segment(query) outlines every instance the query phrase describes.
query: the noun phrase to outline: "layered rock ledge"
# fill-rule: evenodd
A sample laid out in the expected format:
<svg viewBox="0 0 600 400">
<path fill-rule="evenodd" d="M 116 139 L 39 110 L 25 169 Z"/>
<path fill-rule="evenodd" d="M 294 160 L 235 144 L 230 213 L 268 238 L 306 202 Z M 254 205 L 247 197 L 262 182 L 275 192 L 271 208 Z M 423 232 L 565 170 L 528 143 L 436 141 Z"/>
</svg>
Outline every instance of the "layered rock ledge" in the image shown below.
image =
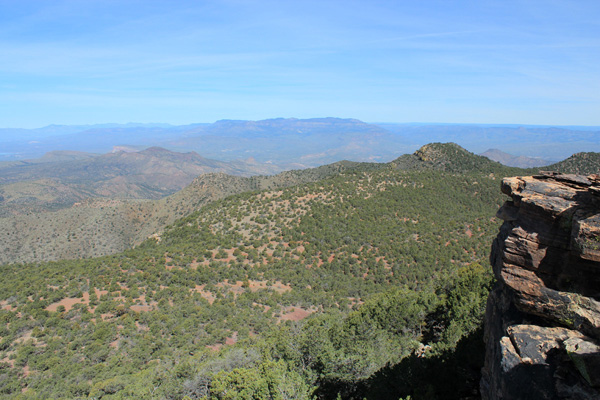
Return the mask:
<svg viewBox="0 0 600 400">
<path fill-rule="evenodd" d="M 483 399 L 600 399 L 600 175 L 586 176 L 543 173 L 537 176 L 504 178 L 501 191 L 511 197 L 496 214 L 504 222 L 493 244 L 490 259 L 498 282 L 488 300 L 485 325 L 486 359 L 482 373 L 481 390 Z"/>
</svg>

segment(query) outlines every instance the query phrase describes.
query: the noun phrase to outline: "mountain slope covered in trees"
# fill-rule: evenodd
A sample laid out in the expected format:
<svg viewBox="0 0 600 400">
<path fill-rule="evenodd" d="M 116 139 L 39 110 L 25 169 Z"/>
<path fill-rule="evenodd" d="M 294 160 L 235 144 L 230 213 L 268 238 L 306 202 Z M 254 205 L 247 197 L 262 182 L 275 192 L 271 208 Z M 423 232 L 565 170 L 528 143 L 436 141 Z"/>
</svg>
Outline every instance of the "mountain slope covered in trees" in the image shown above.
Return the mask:
<svg viewBox="0 0 600 400">
<path fill-rule="evenodd" d="M 423 343 L 439 342 L 439 353 L 452 346 L 474 329 L 484 301 L 480 297 L 456 310 L 456 322 L 446 308 L 451 307 L 454 282 L 463 280 L 490 281 L 485 269 L 489 241 L 498 227 L 493 215 L 501 200 L 497 190 L 499 164 L 488 163 L 468 172 L 473 160 L 468 156 L 459 162 L 461 173 L 436 168 L 402 169 L 393 164 L 380 166 L 360 165 L 313 182 L 282 188 L 260 188 L 212 202 L 176 222 L 159 235 L 124 253 L 95 259 L 2 266 L 3 280 L 0 289 L 1 317 L 5 323 L 0 344 L 4 377 L 0 390 L 7 396 L 70 398 L 85 397 L 119 398 L 130 397 L 165 398 L 223 398 L 224 390 L 253 390 L 258 394 L 270 387 L 298 397 L 362 396 L 369 394 L 387 365 L 398 365 Z M 67 367 L 61 360 L 76 360 L 78 368 Z M 434 154 L 440 159 L 446 154 L 442 148 Z"/>
<path fill-rule="evenodd" d="M 212 201 L 232 194 L 255 190 L 285 187 L 313 181 L 344 171 L 359 168 L 377 169 L 389 166 L 405 170 L 441 169 L 461 171 L 485 168 L 511 174 L 525 173 L 521 170 L 506 168 L 484 157 L 478 157 L 467 152 L 458 145 L 437 143 L 424 146 L 413 154 L 403 155 L 390 163 L 382 164 L 344 161 L 312 169 L 288 171 L 272 176 L 239 177 L 223 174 L 202 174 L 183 190 L 165 198 L 156 201 L 109 198 L 84 199 L 72 207 L 49 213 L 36 213 L 0 218 L 0 263 L 37 261 L 100 256 L 118 252 L 140 243 L 149 236 L 162 231 L 167 225 Z M 563 172 L 591 173 L 600 170 L 600 161 L 595 153 L 581 153 L 548 168 Z M 53 183 L 48 183 L 53 191 L 62 191 Z M 537 173 L 537 168 L 526 173 Z"/>
<path fill-rule="evenodd" d="M 0 291 L 0 374 L 0 392 L 7 398 L 153 398 L 157 399 L 302 398 L 398 399 L 409 395 L 416 399 L 439 398 L 466 398 L 475 394 L 482 360 L 480 324 L 491 279 L 488 261 L 489 246 L 500 224 L 493 216 L 504 200 L 498 188 L 501 178 L 519 171 L 471 154 L 454 145 L 431 144 L 419 152 L 382 165 L 343 163 L 329 167 L 294 185 L 296 172 L 276 183 L 255 178 L 240 178 L 250 190 L 224 197 L 228 184 L 206 186 L 224 196 L 202 206 L 131 250 L 95 259 L 2 265 Z"/>
<path fill-rule="evenodd" d="M 290 186 L 306 182 L 310 182 L 360 166 L 364 168 L 380 168 L 379 164 L 363 164 L 346 161 L 307 170 L 287 171 L 274 176 L 241 177 L 219 173 L 200 174 L 192 183 L 182 190 L 170 196 L 156 201 L 144 200 L 129 200 L 109 198 L 87 199 L 68 208 L 53 212 L 37 213 L 0 218 L 0 263 L 82 258 L 113 254 L 140 243 L 151 235 L 161 231 L 169 224 L 210 202 L 230 195 L 247 191 Z"/>
<path fill-rule="evenodd" d="M 565 173 L 587 175 L 600 173 L 600 153 L 590 152 L 580 152 L 582 153 L 577 153 L 562 161 L 542 168 L 545 170 L 552 171 L 557 171 Z"/>
</svg>

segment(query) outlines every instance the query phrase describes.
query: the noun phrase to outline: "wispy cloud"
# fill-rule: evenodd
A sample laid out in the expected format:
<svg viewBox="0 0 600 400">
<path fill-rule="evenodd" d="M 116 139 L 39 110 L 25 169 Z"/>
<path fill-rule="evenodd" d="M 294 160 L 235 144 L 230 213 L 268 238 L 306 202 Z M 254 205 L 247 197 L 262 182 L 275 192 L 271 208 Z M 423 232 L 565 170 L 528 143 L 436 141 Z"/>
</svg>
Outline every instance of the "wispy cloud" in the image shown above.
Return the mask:
<svg viewBox="0 0 600 400">
<path fill-rule="evenodd" d="M 595 1 L 569 2 L 526 1 L 486 2 L 457 4 L 453 2 L 317 1 L 290 2 L 233 0 L 216 2 L 125 1 L 121 2 L 60 0 L 51 2 L 0 2 L 0 105 L 18 126 L 19 116 L 29 125 L 36 115 L 61 116 L 63 122 L 69 122 L 69 101 L 77 111 L 77 118 L 104 118 L 105 122 L 129 112 L 140 116 L 151 115 L 153 121 L 177 122 L 192 112 L 197 121 L 210 121 L 239 111 L 237 116 L 318 115 L 351 116 L 371 120 L 470 121 L 543 123 L 541 110 L 547 110 L 547 120 L 556 119 L 558 103 L 564 106 L 572 124 L 600 124 L 597 114 L 565 105 L 579 102 L 600 107 L 600 22 L 600 3 Z M 39 117 L 40 124 L 55 122 L 49 120 Z M 30 109 L 43 110 L 33 116 Z"/>
</svg>

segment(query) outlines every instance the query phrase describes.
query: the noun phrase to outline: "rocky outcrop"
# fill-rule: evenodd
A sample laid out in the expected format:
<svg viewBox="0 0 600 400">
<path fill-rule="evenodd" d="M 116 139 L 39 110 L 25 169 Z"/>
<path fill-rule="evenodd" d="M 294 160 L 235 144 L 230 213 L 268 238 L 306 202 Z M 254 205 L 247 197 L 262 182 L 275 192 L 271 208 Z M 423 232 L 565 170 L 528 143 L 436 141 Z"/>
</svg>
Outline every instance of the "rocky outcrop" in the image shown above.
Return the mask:
<svg viewBox="0 0 600 400">
<path fill-rule="evenodd" d="M 481 385 L 483 399 L 600 399 L 600 175 L 586 176 L 543 173 L 539 176 L 506 178 L 502 181 L 502 191 L 511 197 L 498 212 L 497 216 L 505 221 L 493 244 L 490 259 L 498 282 L 488 300 L 485 324 L 486 358 Z"/>
</svg>

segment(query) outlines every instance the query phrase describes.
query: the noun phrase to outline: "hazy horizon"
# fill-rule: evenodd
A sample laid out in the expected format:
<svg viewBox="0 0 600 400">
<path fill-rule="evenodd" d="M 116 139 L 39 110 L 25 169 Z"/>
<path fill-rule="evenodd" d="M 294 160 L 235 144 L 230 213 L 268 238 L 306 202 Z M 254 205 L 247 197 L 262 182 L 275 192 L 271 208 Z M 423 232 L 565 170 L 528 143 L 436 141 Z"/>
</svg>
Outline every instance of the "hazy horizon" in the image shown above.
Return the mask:
<svg viewBox="0 0 600 400">
<path fill-rule="evenodd" d="M 552 127 L 577 130 L 593 130 L 600 129 L 600 125 L 550 124 L 525 124 L 506 122 L 497 123 L 493 122 L 470 123 L 468 122 L 453 122 L 399 121 L 366 121 L 351 117 L 343 118 L 331 116 L 325 117 L 308 117 L 304 118 L 290 117 L 278 117 L 259 119 L 254 120 L 242 119 L 225 118 L 212 121 L 199 121 L 180 124 L 170 122 L 156 121 L 140 122 L 136 121 L 118 122 L 110 121 L 92 122 L 76 124 L 61 123 L 57 122 L 39 126 L 30 127 L 8 126 L 0 126 L 0 130 L 18 129 L 27 130 L 34 130 L 55 127 L 87 126 L 91 127 L 102 126 L 137 126 L 174 127 L 194 125 L 207 125 L 216 123 L 222 121 L 245 121 L 256 122 L 281 119 L 300 120 L 327 119 L 327 118 L 357 120 L 368 124 L 377 125 L 394 125 L 417 126 L 461 126 L 502 127 L 527 127 L 531 128 L 540 127 L 544 127 L 548 128 Z"/>
<path fill-rule="evenodd" d="M 174 125 L 163 123 L 146 123 L 78 125 L 52 125 L 35 129 L 0 129 L 0 160 L 8 161 L 13 160 L 33 159 L 54 150 L 71 150 L 92 153 L 106 153 L 118 148 L 140 149 L 156 146 L 179 152 L 195 151 L 205 157 L 220 160 L 244 160 L 250 157 L 259 161 L 280 165 L 315 166 L 344 159 L 359 161 L 389 161 L 403 154 L 411 153 L 426 144 L 437 142 L 453 142 L 477 154 L 494 148 L 515 156 L 523 156 L 558 161 L 580 152 L 600 152 L 600 128 L 549 125 L 487 124 L 369 123 L 355 119 L 344 119 L 329 117 L 308 119 L 280 118 L 255 121 L 241 120 L 221 120 L 214 123 L 198 123 L 187 125 Z"/>
</svg>

